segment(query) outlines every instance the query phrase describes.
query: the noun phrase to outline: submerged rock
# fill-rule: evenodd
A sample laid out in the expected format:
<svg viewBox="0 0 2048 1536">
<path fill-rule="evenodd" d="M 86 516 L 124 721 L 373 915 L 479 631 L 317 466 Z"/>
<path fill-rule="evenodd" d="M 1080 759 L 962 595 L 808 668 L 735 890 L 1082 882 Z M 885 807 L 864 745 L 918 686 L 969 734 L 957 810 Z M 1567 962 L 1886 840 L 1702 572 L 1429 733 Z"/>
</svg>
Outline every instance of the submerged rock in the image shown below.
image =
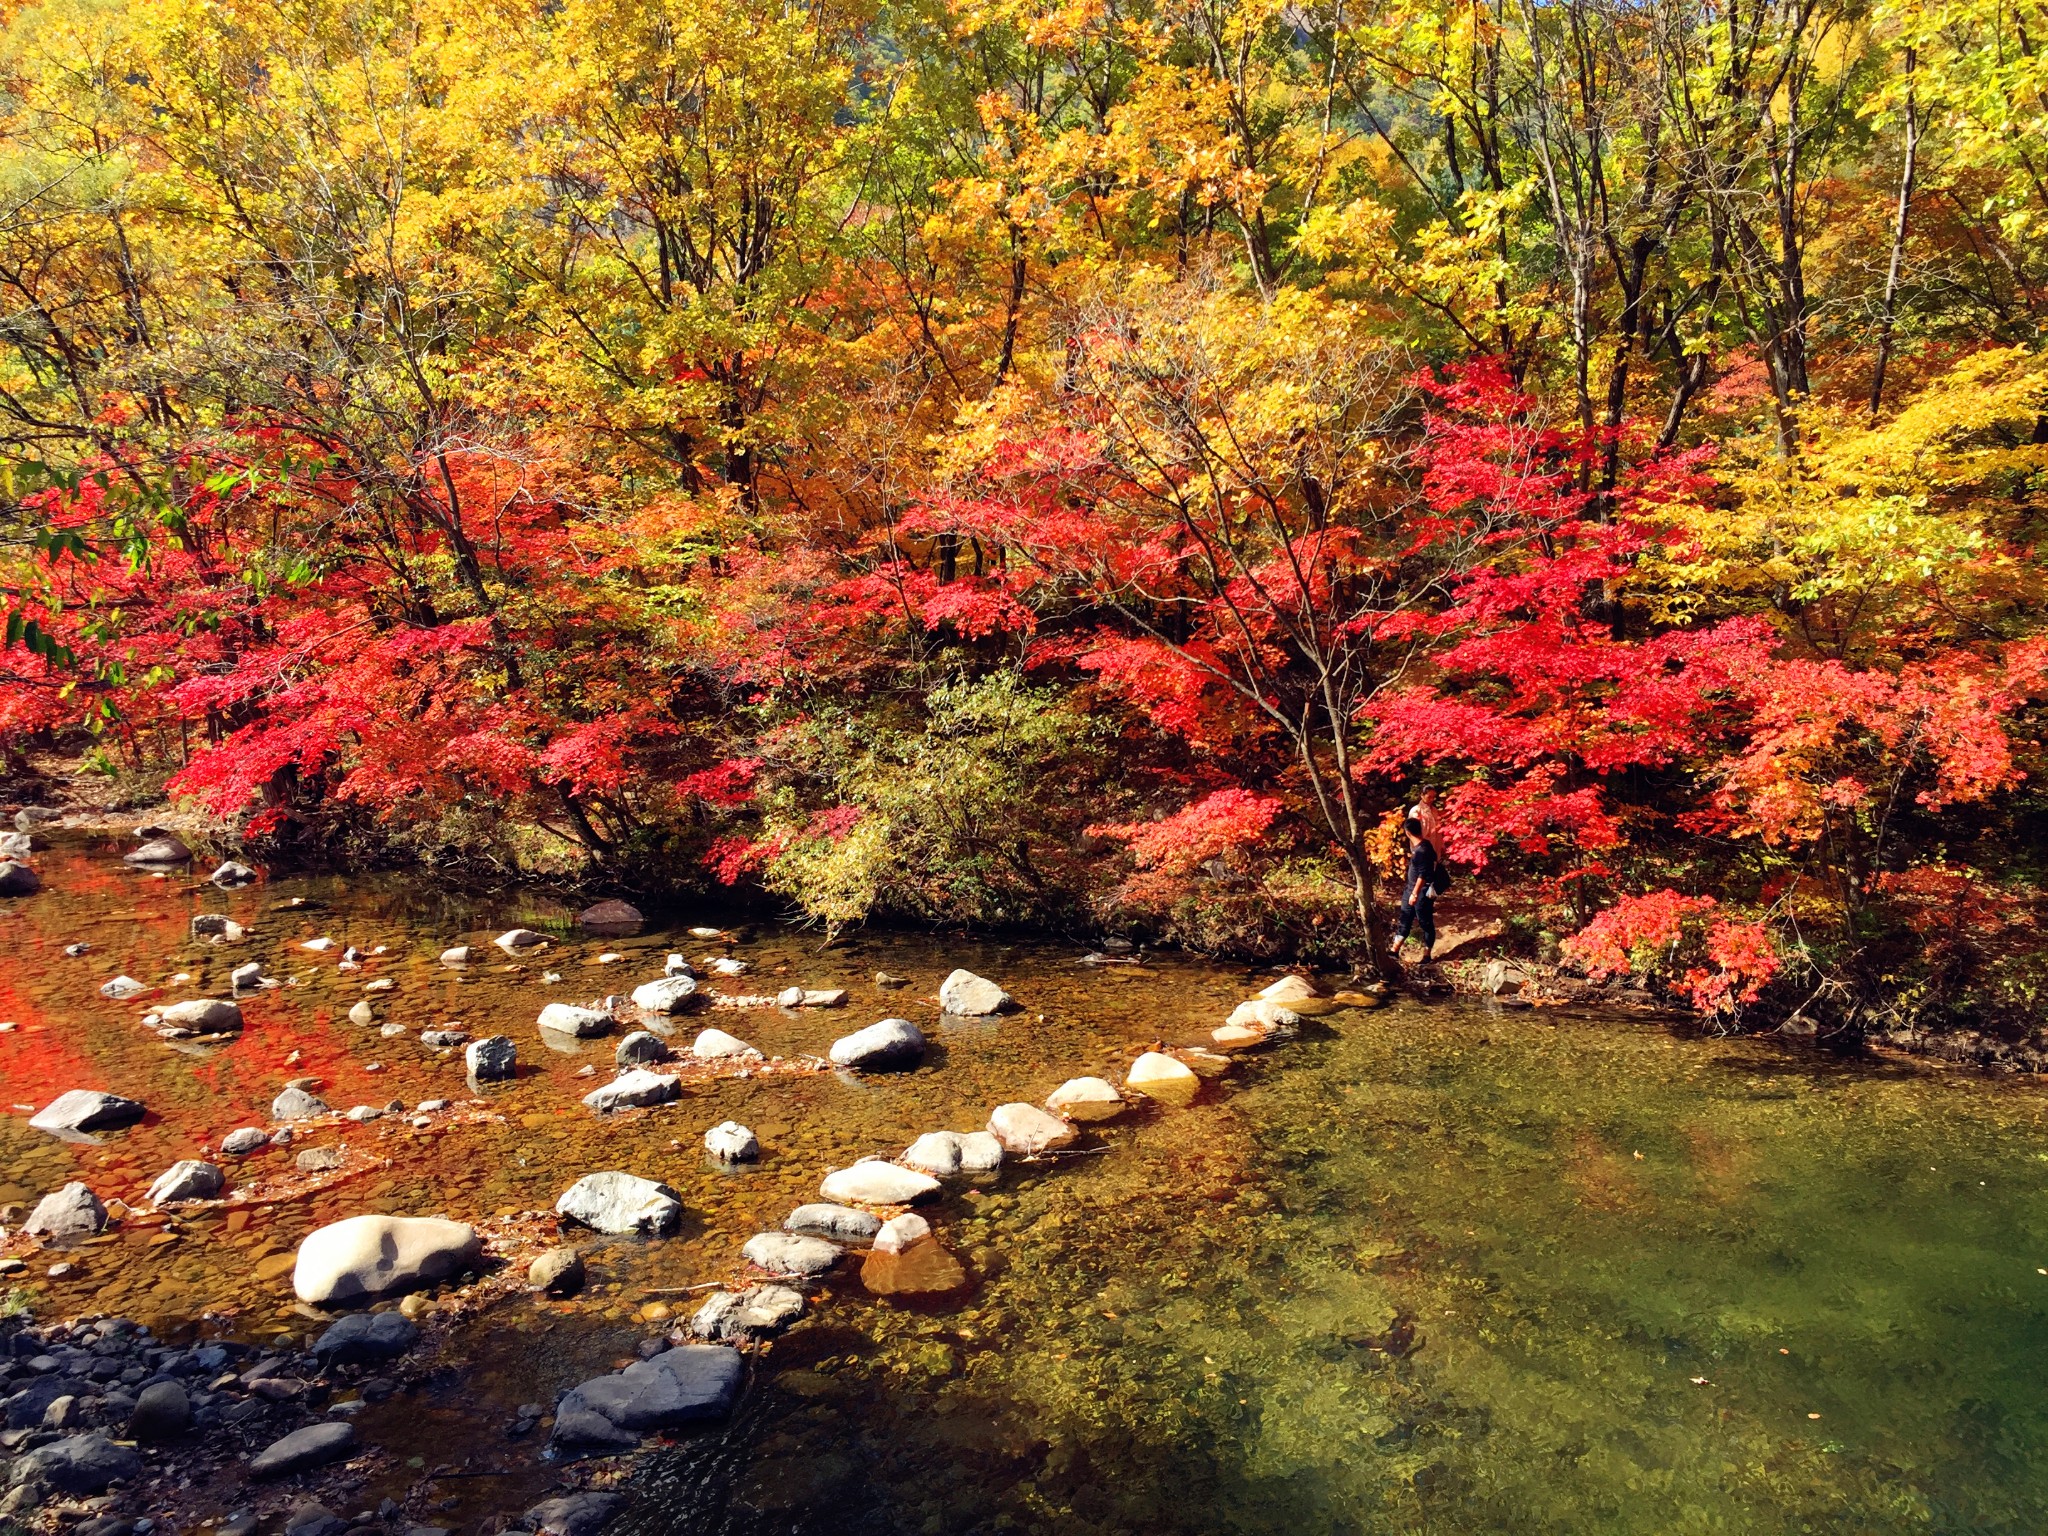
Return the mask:
<svg viewBox="0 0 2048 1536">
<path fill-rule="evenodd" d="M 742 1249 L 743 1258 L 755 1266 L 777 1275 L 811 1278 L 827 1272 L 838 1263 L 843 1251 L 837 1244 L 823 1238 L 777 1231 L 759 1233 L 749 1239 Z"/>
<path fill-rule="evenodd" d="M 707 1131 L 704 1140 L 705 1151 L 717 1160 L 728 1163 L 756 1161 L 760 1155 L 760 1145 L 754 1131 L 733 1121 L 725 1121 Z"/>
<path fill-rule="evenodd" d="M 1305 1016 L 1280 1002 L 1254 998 L 1238 1005 L 1226 1020 L 1226 1026 L 1249 1026 L 1272 1030 L 1277 1029 L 1298 1030 Z"/>
<path fill-rule="evenodd" d="M 421 1043 L 431 1049 L 440 1050 L 466 1046 L 470 1037 L 466 1030 L 455 1028 L 445 1028 L 430 1030 L 423 1030 L 418 1037 Z M 507 1036 L 494 1036 L 490 1040 L 503 1040 L 512 1046 L 516 1067 L 516 1047 Z"/>
<path fill-rule="evenodd" d="M 581 1102 L 603 1114 L 630 1107 L 651 1107 L 680 1098 L 679 1077 L 659 1074 L 644 1068 L 635 1068 L 586 1095 Z"/>
<path fill-rule="evenodd" d="M 786 1231 L 827 1238 L 844 1243 L 870 1242 L 882 1224 L 880 1218 L 869 1212 L 838 1204 L 813 1203 L 798 1207 L 783 1222 Z"/>
<path fill-rule="evenodd" d="M 143 1118 L 147 1109 L 140 1103 L 105 1091 L 74 1089 L 63 1093 L 33 1116 L 28 1123 L 33 1128 L 55 1134 L 81 1133 L 130 1125 Z"/>
<path fill-rule="evenodd" d="M 253 883 L 258 877 L 255 869 L 232 860 L 221 862 L 209 878 L 214 885 L 225 889 Z"/>
<path fill-rule="evenodd" d="M 738 1292 L 719 1292 L 706 1301 L 690 1320 L 691 1332 L 706 1340 L 738 1342 L 768 1338 L 783 1332 L 801 1317 L 807 1306 L 803 1293 L 791 1287 L 766 1283 Z"/>
<path fill-rule="evenodd" d="M 217 1165 L 200 1160 L 182 1160 L 175 1163 L 151 1185 L 146 1197 L 149 1204 L 158 1207 L 171 1202 L 211 1199 L 220 1194 L 225 1184 L 225 1172 Z"/>
<path fill-rule="evenodd" d="M 908 1020 L 890 1018 L 857 1031 L 834 1042 L 828 1055 L 835 1065 L 865 1071 L 892 1070 L 913 1067 L 922 1060 L 927 1044 L 922 1032 Z"/>
<path fill-rule="evenodd" d="M 939 1004 L 943 1012 L 963 1016 L 986 1016 L 1008 1011 L 1016 1007 L 1014 999 L 994 982 L 963 969 L 956 969 L 942 983 L 939 990 Z"/>
<path fill-rule="evenodd" d="M 860 1279 L 865 1289 L 875 1295 L 931 1295 L 944 1294 L 962 1288 L 967 1278 L 965 1267 L 934 1238 L 925 1238 L 900 1253 L 872 1251 L 865 1256 L 860 1271 Z"/>
<path fill-rule="evenodd" d="M 939 1193 L 941 1186 L 932 1176 L 877 1159 L 866 1159 L 848 1168 L 830 1172 L 821 1183 L 821 1193 L 829 1202 L 877 1205 L 913 1204 Z"/>
<path fill-rule="evenodd" d="M 640 910 L 624 900 L 611 899 L 599 902 L 581 912 L 576 920 L 585 930 L 602 935 L 618 935 L 633 931 L 643 925 L 644 917 Z"/>
<path fill-rule="evenodd" d="M 1035 1155 L 1069 1146 L 1078 1139 L 1079 1132 L 1068 1121 L 1035 1105 L 1017 1102 L 1000 1106 L 991 1114 L 988 1130 L 1008 1153 L 1023 1156 Z"/>
<path fill-rule="evenodd" d="M 563 1003 L 550 1003 L 543 1008 L 538 1018 L 538 1027 L 581 1038 L 588 1038 L 604 1034 L 612 1028 L 614 1022 L 610 1014 L 602 1010 Z"/>
<path fill-rule="evenodd" d="M 149 990 L 145 983 L 124 974 L 117 976 L 102 984 L 99 989 L 100 996 L 114 1000 L 126 1000 Z"/>
<path fill-rule="evenodd" d="M 22 1228 L 23 1233 L 49 1244 L 60 1244 L 95 1236 L 106 1226 L 107 1209 L 88 1186 L 75 1180 L 40 1199 Z"/>
<path fill-rule="evenodd" d="M 293 1273 L 293 1287 L 300 1300 L 314 1306 L 349 1304 L 431 1285 L 474 1266 L 481 1253 L 481 1240 L 470 1225 L 444 1219 L 367 1214 L 348 1218 L 317 1229 L 300 1243 Z"/>
<path fill-rule="evenodd" d="M 675 1190 L 659 1182 L 613 1170 L 589 1174 L 576 1181 L 557 1201 L 556 1212 L 598 1231 L 614 1235 L 639 1234 L 661 1235 L 673 1232 L 680 1224 L 684 1209 Z"/>
</svg>

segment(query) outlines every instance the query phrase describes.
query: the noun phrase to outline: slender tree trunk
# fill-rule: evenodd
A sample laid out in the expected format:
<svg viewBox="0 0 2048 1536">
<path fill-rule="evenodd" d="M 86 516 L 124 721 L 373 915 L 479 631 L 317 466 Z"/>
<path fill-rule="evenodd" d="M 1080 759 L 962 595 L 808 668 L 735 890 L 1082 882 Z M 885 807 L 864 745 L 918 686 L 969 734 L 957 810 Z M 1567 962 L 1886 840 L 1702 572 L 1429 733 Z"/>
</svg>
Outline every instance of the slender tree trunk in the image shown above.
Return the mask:
<svg viewBox="0 0 2048 1536">
<path fill-rule="evenodd" d="M 1874 367 L 1869 404 L 1869 415 L 1874 422 L 1880 414 L 1887 368 L 1893 346 L 1897 294 L 1901 279 L 1904 249 L 1908 233 L 1917 159 L 1918 125 L 1913 78 L 1916 62 L 1916 49 L 1908 48 L 1905 53 L 1907 80 L 1903 163 L 1892 235 L 1886 284 L 1881 311 L 1878 350 Z"/>
</svg>

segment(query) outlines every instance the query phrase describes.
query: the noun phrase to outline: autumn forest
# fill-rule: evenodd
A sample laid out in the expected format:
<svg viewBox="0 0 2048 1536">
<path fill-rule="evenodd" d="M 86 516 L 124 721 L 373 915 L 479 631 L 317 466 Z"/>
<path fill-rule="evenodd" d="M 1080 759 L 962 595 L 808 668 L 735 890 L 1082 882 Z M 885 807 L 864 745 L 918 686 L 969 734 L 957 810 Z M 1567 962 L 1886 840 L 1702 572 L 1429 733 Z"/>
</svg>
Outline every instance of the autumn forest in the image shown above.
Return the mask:
<svg viewBox="0 0 2048 1536">
<path fill-rule="evenodd" d="M 347 858 L 756 902 L 834 934 L 867 922 L 1111 935 L 1384 969 L 1412 799 L 1436 788 L 1452 893 L 1531 958 L 1641 984 L 1727 1028 L 1800 1021 L 1831 1035 L 1955 1027 L 2025 1034 L 2048 970 L 2037 936 L 2048 659 L 2039 540 L 2048 496 L 2048 10 L 2037 0 L 809 0 L 52 0 L 0 7 L 0 748 L 18 800 L 60 764 L 127 797 L 202 807 L 258 858 Z"/>
</svg>

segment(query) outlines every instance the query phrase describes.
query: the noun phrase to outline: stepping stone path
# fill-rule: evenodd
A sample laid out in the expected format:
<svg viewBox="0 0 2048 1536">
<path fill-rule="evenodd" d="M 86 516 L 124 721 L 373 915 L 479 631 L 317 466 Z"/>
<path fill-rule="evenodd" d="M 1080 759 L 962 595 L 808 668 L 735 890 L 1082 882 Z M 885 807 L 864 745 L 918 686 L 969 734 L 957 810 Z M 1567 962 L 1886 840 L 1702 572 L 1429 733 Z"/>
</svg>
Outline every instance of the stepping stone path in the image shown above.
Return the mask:
<svg viewBox="0 0 2048 1536">
<path fill-rule="evenodd" d="M 939 1193 L 941 1186 L 932 1176 L 877 1159 L 869 1159 L 827 1175 L 821 1184 L 821 1193 L 829 1202 L 877 1205 L 903 1205 L 916 1203 Z"/>
<path fill-rule="evenodd" d="M 778 1335 L 796 1322 L 806 1310 L 807 1301 L 801 1292 L 788 1286 L 764 1284 L 736 1292 L 720 1292 L 711 1297 L 693 1316 L 689 1326 L 695 1335 L 706 1340 L 738 1342 L 757 1340 Z"/>
<path fill-rule="evenodd" d="M 1004 1150 L 1000 1141 L 988 1132 L 962 1133 L 943 1131 L 921 1135 L 899 1159 L 904 1166 L 940 1177 L 993 1172 L 1001 1166 Z"/>
<path fill-rule="evenodd" d="M 1157 1052 L 1147 1052 L 1139 1057 L 1126 1074 L 1125 1087 L 1162 1103 L 1180 1108 L 1191 1102 L 1199 1088 L 1199 1077 L 1189 1066 L 1173 1057 Z"/>
<path fill-rule="evenodd" d="M 1047 1108 L 1076 1122 L 1095 1123 L 1112 1119 L 1124 1113 L 1128 1106 L 1114 1085 L 1099 1077 L 1083 1077 L 1069 1080 L 1053 1091 L 1045 1101 Z"/>
<path fill-rule="evenodd" d="M 772 1274 L 804 1278 L 814 1278 L 827 1272 L 839 1262 L 844 1250 L 826 1239 L 783 1232 L 762 1232 L 749 1239 L 743 1247 L 742 1255 L 751 1264 Z"/>
<path fill-rule="evenodd" d="M 869 1212 L 838 1204 L 807 1204 L 797 1208 L 783 1222 L 786 1231 L 824 1237 L 845 1243 L 870 1242 L 882 1224 L 880 1218 Z"/>
<path fill-rule="evenodd" d="M 635 1068 L 622 1074 L 611 1082 L 584 1096 L 582 1103 L 601 1113 L 609 1113 L 625 1108 L 648 1108 L 680 1098 L 680 1080 L 677 1076 L 661 1074 L 642 1068 Z"/>
<path fill-rule="evenodd" d="M 927 1044 L 925 1036 L 914 1024 L 902 1019 L 886 1019 L 833 1042 L 829 1052 L 830 1060 L 836 1065 L 864 1071 L 894 1070 L 913 1067 L 923 1059 Z"/>
<path fill-rule="evenodd" d="M 665 1184 L 617 1171 L 605 1171 L 581 1177 L 557 1201 L 556 1212 L 598 1231 L 613 1235 L 639 1234 L 662 1235 L 676 1231 L 684 1212 L 678 1193 Z"/>
<path fill-rule="evenodd" d="M 1064 1119 L 1034 1105 L 1023 1103 L 1011 1103 L 1000 1106 L 991 1114 L 988 1129 L 1006 1152 L 1021 1156 L 1031 1156 L 1071 1146 L 1080 1134 L 1073 1125 Z"/>
</svg>

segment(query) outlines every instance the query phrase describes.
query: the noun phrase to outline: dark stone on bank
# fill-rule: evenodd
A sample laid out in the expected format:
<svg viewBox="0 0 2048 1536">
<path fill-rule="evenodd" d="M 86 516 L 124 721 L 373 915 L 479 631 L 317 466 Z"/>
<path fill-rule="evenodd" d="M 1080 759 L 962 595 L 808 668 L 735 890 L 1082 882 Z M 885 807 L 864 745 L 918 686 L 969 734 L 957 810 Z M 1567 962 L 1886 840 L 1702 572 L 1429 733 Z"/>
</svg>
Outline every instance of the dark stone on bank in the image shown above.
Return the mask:
<svg viewBox="0 0 2048 1536">
<path fill-rule="evenodd" d="M 326 1464 L 351 1454 L 357 1445 L 353 1425 L 330 1422 L 311 1426 L 283 1436 L 249 1461 L 249 1475 L 259 1478 L 278 1477 Z"/>
<path fill-rule="evenodd" d="M 627 1501 L 623 1494 L 606 1491 L 592 1491 L 572 1494 L 544 1501 L 526 1512 L 525 1522 L 541 1536 L 593 1536 L 623 1510 Z"/>
<path fill-rule="evenodd" d="M 341 1319 L 320 1336 L 313 1346 L 313 1353 L 326 1366 L 376 1363 L 397 1357 L 412 1347 L 419 1337 L 419 1331 L 413 1323 L 397 1312 L 354 1313 Z"/>
</svg>

